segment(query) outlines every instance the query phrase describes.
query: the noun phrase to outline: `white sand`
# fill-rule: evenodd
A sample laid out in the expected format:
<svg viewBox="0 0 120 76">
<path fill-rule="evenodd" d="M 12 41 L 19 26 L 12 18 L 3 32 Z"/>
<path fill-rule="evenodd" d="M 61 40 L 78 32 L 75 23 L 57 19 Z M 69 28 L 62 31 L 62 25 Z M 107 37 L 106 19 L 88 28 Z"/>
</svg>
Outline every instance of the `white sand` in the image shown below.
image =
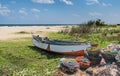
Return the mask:
<svg viewBox="0 0 120 76">
<path fill-rule="evenodd" d="M 39 35 L 43 36 L 47 36 L 48 33 L 53 32 L 57 32 L 63 29 L 65 29 L 65 26 L 25 26 L 21 27 L 0 27 L 0 40 L 4 40 L 18 38 L 27 37 L 31 37 L 31 34 L 14 34 L 17 32 L 25 31 L 31 33 L 31 32 L 35 33 L 39 33 Z"/>
</svg>

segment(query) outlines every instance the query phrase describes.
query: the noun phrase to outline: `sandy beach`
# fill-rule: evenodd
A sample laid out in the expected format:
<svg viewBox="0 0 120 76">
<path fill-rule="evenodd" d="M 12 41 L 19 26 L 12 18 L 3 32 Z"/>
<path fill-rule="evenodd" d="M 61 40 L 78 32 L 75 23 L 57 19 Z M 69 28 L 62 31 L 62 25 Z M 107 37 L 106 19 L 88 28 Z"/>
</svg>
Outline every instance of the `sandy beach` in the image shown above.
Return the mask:
<svg viewBox="0 0 120 76">
<path fill-rule="evenodd" d="M 39 34 L 41 36 L 47 36 L 48 33 L 53 32 L 57 32 L 63 29 L 65 29 L 65 26 L 26 26 L 18 27 L 20 26 L 16 27 L 0 27 L 0 36 L 1 34 L 0 39 L 1 40 L 13 39 L 17 38 L 30 37 L 31 37 L 31 33 L 31 32 Z M 30 34 L 16 34 L 17 32 L 21 32 L 22 31 L 29 32 Z"/>
</svg>

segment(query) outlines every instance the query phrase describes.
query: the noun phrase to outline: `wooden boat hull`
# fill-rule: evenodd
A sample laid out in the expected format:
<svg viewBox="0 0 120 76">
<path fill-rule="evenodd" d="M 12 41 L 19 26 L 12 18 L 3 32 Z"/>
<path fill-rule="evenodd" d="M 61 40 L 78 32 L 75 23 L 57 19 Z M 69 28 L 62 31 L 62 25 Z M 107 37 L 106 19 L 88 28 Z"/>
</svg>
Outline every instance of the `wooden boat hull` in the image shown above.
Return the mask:
<svg viewBox="0 0 120 76">
<path fill-rule="evenodd" d="M 34 45 L 41 49 L 45 50 L 45 51 L 57 53 L 65 55 L 81 56 L 86 54 L 85 53 L 86 48 L 90 46 L 90 44 L 82 43 L 83 44 L 73 45 L 58 45 L 46 43 L 39 41 L 33 38 L 33 41 Z"/>
<path fill-rule="evenodd" d="M 64 55 L 77 56 L 84 56 L 86 53 L 85 54 L 84 50 L 77 51 L 73 52 L 60 52 L 48 51 L 47 50 L 43 49 L 44 50 L 47 52 L 49 52 L 59 54 Z M 41 49 L 41 48 L 40 47 L 40 49 Z"/>
</svg>

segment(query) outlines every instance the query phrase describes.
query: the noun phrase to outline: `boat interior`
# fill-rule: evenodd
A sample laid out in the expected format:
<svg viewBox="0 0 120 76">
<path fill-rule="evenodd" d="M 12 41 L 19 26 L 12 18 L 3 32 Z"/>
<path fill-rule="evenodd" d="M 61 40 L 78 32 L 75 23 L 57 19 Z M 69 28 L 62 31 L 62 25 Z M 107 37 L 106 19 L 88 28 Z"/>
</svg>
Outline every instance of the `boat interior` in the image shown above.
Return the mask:
<svg viewBox="0 0 120 76">
<path fill-rule="evenodd" d="M 33 36 L 34 39 L 40 42 L 49 44 L 60 45 L 84 45 L 89 44 L 91 43 L 83 42 L 73 42 L 67 41 L 55 40 L 51 40 L 46 37 L 45 38 L 37 36 Z"/>
</svg>

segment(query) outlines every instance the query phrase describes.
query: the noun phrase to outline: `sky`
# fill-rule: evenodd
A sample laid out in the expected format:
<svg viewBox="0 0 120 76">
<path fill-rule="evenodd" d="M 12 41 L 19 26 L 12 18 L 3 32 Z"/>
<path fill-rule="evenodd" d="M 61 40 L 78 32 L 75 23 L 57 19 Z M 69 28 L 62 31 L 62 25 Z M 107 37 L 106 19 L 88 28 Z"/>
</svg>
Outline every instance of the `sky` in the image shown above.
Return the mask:
<svg viewBox="0 0 120 76">
<path fill-rule="evenodd" d="M 84 23 L 90 20 L 93 20 L 100 19 L 106 23 L 113 24 L 119 24 L 120 22 L 120 0 L 0 0 L 0 24 L 79 24 Z"/>
</svg>

